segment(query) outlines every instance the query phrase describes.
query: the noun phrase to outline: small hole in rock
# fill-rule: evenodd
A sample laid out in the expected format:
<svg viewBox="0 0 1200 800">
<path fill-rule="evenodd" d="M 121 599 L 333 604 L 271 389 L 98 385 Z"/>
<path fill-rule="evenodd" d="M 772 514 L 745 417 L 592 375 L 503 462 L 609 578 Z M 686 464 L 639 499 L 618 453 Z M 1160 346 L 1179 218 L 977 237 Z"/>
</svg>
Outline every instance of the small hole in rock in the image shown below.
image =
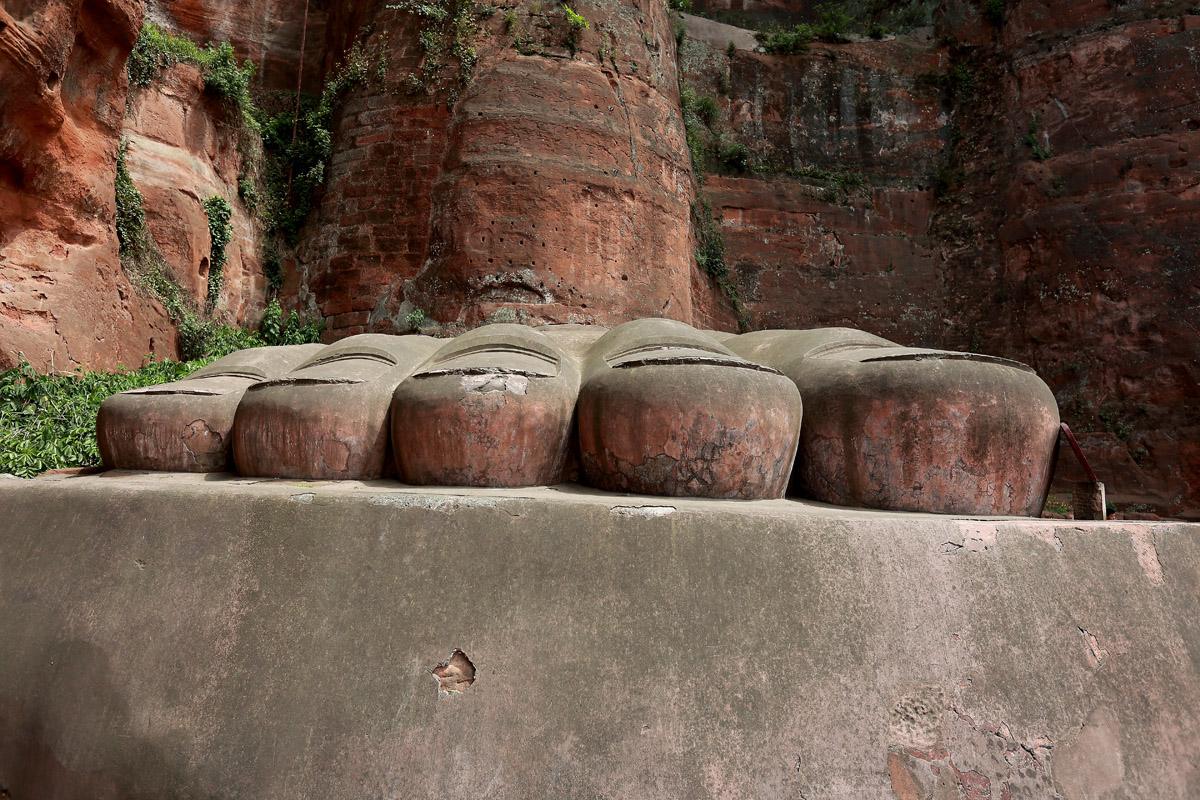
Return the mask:
<svg viewBox="0 0 1200 800">
<path fill-rule="evenodd" d="M 432 673 L 437 682 L 439 695 L 447 695 L 460 694 L 474 683 L 476 672 L 474 665 L 464 652 L 456 648 L 452 652 L 449 658 L 432 669 Z"/>
</svg>

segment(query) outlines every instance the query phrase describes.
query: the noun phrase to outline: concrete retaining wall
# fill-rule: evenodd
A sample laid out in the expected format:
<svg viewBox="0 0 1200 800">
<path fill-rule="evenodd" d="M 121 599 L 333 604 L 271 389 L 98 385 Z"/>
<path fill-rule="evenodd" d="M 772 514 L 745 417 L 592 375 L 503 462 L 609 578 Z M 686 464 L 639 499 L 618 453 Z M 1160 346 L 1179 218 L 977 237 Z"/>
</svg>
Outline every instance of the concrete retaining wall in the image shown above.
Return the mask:
<svg viewBox="0 0 1200 800">
<path fill-rule="evenodd" d="M 299 484 L 184 475 L 100 476 L 0 484 L 0 797 L 24 798 L 709 798 L 1195 798 L 1200 790 L 1200 525 L 986 521 L 846 511 L 791 501 L 745 503 L 628 498 L 578 490 L 418 492 L 391 484 Z M 443 695 L 431 670 L 457 647 L 474 663 L 477 679 L 460 694 Z"/>
</svg>

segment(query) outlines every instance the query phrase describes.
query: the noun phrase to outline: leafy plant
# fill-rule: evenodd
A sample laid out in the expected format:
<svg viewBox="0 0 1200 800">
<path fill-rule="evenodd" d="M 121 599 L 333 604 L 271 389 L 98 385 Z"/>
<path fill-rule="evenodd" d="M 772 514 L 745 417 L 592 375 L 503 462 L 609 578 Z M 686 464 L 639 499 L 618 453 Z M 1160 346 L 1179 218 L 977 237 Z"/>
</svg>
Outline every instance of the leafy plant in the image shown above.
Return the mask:
<svg viewBox="0 0 1200 800">
<path fill-rule="evenodd" d="M 697 266 L 714 281 L 720 291 L 726 296 L 738 318 L 739 326 L 743 331 L 749 328 L 749 318 L 736 286 L 733 282 L 725 258 L 725 248 L 723 238 L 709 202 L 702 195 L 698 195 L 691 208 L 692 221 L 696 239 L 696 248 L 694 255 Z"/>
<path fill-rule="evenodd" d="M 190 63 L 200 67 L 207 91 L 222 99 L 239 114 L 244 124 L 252 130 L 257 128 L 256 109 L 250 93 L 250 86 L 255 71 L 254 64 L 248 60 L 239 64 L 232 47 L 228 42 L 200 47 L 186 38 L 168 33 L 152 23 L 147 22 L 143 25 L 127 63 L 127 71 L 131 85 L 142 87 L 149 86 L 162 70 L 176 63 Z"/>
<path fill-rule="evenodd" d="M 427 317 L 426 313 L 421 309 L 418 308 L 411 311 L 406 315 L 405 320 L 410 329 L 416 330 L 425 324 Z"/>
<path fill-rule="evenodd" d="M 573 55 L 576 51 L 583 31 L 589 28 L 589 23 L 587 19 L 575 11 L 571 6 L 564 3 L 562 6 L 568 24 L 567 44 Z"/>
<path fill-rule="evenodd" d="M 774 54 L 794 54 L 806 52 L 810 44 L 816 37 L 816 31 L 811 24 L 802 23 L 789 28 L 777 28 L 764 32 L 756 33 L 756 38 L 762 46 L 766 52 Z"/>
<path fill-rule="evenodd" d="M 827 3 L 818 9 L 817 23 L 814 29 L 815 36 L 823 41 L 836 42 L 844 42 L 849 40 L 848 35 L 855 23 L 855 19 L 850 15 L 844 7 L 837 3 Z"/>
<path fill-rule="evenodd" d="M 31 477 L 45 470 L 95 465 L 101 462 L 95 436 L 95 423 L 100 404 L 110 395 L 122 391 L 181 379 L 206 364 L 206 360 L 183 362 L 149 360 L 138 370 L 106 373 L 78 370 L 71 374 L 40 375 L 23 357 L 17 367 L 0 373 L 0 473 L 9 473 L 22 477 Z"/>
<path fill-rule="evenodd" d="M 116 196 L 116 228 L 120 253 L 124 256 L 131 254 L 146 237 L 146 230 L 143 197 L 133 182 L 128 170 L 126 161 L 128 146 L 127 141 L 121 140 L 117 153 L 115 190 Z"/>
<path fill-rule="evenodd" d="M 226 249 L 232 237 L 232 228 L 231 223 L 232 209 L 228 201 L 219 195 L 213 195 L 203 202 L 208 221 L 211 245 L 207 292 L 206 309 L 211 312 L 219 302 L 223 281 L 223 270 L 227 260 Z"/>
<path fill-rule="evenodd" d="M 311 210 L 317 192 L 326 180 L 326 166 L 332 154 L 333 122 L 338 109 L 353 88 L 383 75 L 386 65 L 382 57 L 369 50 L 359 41 L 350 48 L 345 59 L 326 81 L 319 96 L 303 98 L 298 116 L 294 109 L 266 118 L 261 127 L 263 149 L 266 156 L 263 176 L 267 195 L 262 214 L 269 233 L 278 236 L 291 245 L 297 241 L 300 229 Z"/>
<path fill-rule="evenodd" d="M 1030 149 L 1032 157 L 1038 161 L 1045 161 L 1053 156 L 1053 150 L 1047 134 L 1041 130 L 1040 118 L 1035 116 L 1031 122 L 1023 141 L 1026 147 Z"/>
<path fill-rule="evenodd" d="M 460 90 L 469 84 L 477 59 L 475 40 L 479 29 L 478 18 L 491 12 L 469 0 L 401 0 L 386 7 L 410 14 L 422 20 L 418 39 L 423 55 L 420 68 L 408 76 L 408 83 L 413 91 L 431 93 L 450 82 L 449 102 L 455 102 Z M 455 64 L 457 68 L 456 80 L 451 77 Z"/>
</svg>

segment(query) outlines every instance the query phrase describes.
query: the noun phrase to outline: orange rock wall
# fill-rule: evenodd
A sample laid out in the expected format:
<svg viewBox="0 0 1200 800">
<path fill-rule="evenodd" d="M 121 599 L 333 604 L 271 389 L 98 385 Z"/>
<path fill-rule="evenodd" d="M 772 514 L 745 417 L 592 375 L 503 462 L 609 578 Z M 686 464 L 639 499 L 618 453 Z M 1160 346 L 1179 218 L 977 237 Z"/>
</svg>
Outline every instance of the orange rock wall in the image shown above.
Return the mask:
<svg viewBox="0 0 1200 800">
<path fill-rule="evenodd" d="M 221 297 L 216 310 L 227 320 L 253 322 L 261 311 L 266 291 L 260 255 L 261 226 L 238 199 L 238 180 L 244 156 L 239 151 L 238 121 L 205 91 L 199 69 L 183 63 L 168 69 L 148 87 L 132 91 L 122 135 L 127 143 L 126 164 L 133 181 L 143 196 L 147 226 L 173 276 L 199 309 L 205 305 L 211 260 L 211 238 L 203 202 L 216 194 L 225 198 L 232 207 L 233 238 L 227 246 Z"/>
<path fill-rule="evenodd" d="M 28 0 L 0 6 L 0 370 L 15 365 L 21 353 L 39 369 L 105 368 L 139 364 L 146 354 L 174 355 L 174 333 L 161 306 L 134 291 L 119 262 L 115 226 L 115 164 L 126 95 L 125 62 L 140 25 L 140 6 L 133 0 Z"/>
</svg>

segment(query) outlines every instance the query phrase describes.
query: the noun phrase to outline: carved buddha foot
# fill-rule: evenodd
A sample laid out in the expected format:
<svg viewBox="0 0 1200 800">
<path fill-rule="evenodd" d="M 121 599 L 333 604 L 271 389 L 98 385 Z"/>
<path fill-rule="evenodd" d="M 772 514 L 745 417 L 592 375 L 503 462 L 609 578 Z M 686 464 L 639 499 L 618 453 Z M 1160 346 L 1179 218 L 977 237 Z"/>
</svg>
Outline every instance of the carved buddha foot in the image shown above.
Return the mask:
<svg viewBox="0 0 1200 800">
<path fill-rule="evenodd" d="M 571 443 L 573 415 L 580 384 L 580 369 L 577 359 L 556 344 L 555 338 L 518 324 L 494 324 L 478 328 L 446 342 L 426 365 L 395 389 L 392 408 L 392 440 L 399 478 L 410 484 L 494 487 L 516 487 L 561 482 Z"/>
<path fill-rule="evenodd" d="M 988 515 L 1040 515 L 1050 481 L 1059 426 L 1058 406 L 1049 388 L 1025 365 L 999 358 L 965 353 L 905 347 L 854 329 L 824 329 L 808 331 L 761 331 L 725 340 L 727 345 L 742 356 L 775 367 L 796 382 L 806 407 L 793 493 L 840 505 L 904 511 Z"/>
<path fill-rule="evenodd" d="M 801 400 L 794 384 L 775 370 L 741 358 L 707 334 L 682 323 L 661 319 L 644 319 L 620 325 L 598 340 L 588 353 L 578 407 L 579 445 L 585 481 L 602 490 L 660 495 L 748 499 L 783 497 L 795 456 L 801 421 Z"/>
<path fill-rule="evenodd" d="M 246 392 L 238 409 L 233 431 L 234 460 L 240 475 L 310 479 L 374 479 L 385 474 L 389 409 L 395 387 L 428 359 L 442 342 L 431 337 L 364 334 L 338 341 L 281 378 L 258 383 Z"/>
<path fill-rule="evenodd" d="M 221 358 L 180 381 L 126 391 L 109 397 L 102 403 L 97 420 L 97 439 L 104 463 L 108 468 L 192 472 L 212 472 L 226 469 L 229 461 L 230 435 L 237 409 L 245 391 L 254 383 L 279 377 L 322 350 L 324 345 L 311 344 L 280 347 L 265 347 L 242 350 Z"/>
</svg>

